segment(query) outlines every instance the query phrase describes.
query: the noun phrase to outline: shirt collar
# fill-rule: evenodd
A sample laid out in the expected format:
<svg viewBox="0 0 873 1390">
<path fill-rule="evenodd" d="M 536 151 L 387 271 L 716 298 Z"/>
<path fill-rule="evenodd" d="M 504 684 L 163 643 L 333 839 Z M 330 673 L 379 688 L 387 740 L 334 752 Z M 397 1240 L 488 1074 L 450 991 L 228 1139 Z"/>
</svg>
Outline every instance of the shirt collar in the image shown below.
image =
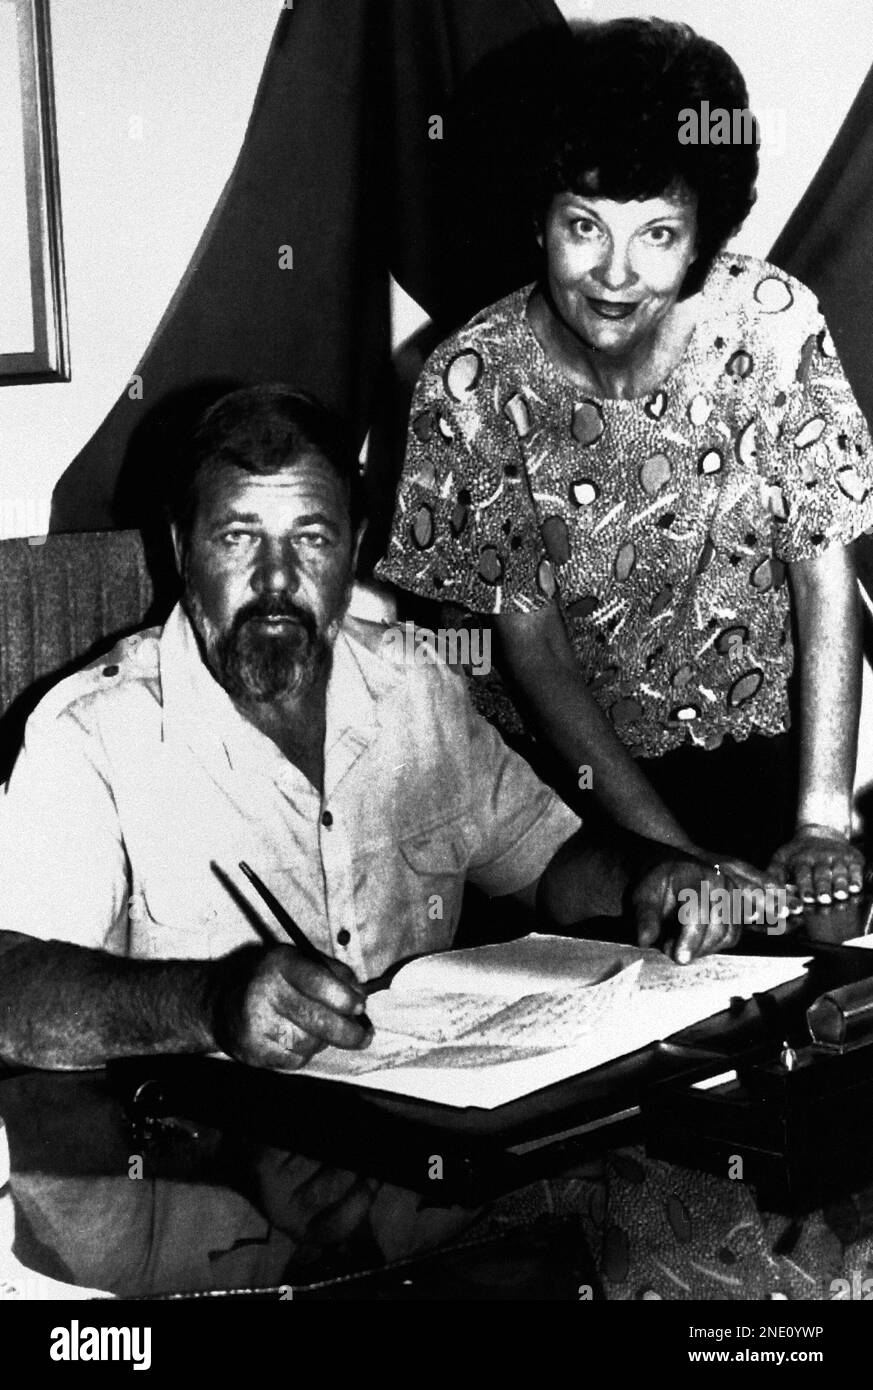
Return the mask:
<svg viewBox="0 0 873 1390">
<path fill-rule="evenodd" d="M 192 626 L 180 603 L 176 605 L 165 624 L 160 640 L 160 667 L 162 698 L 162 737 L 165 742 L 178 739 L 233 770 L 259 763 L 262 772 L 277 764 L 286 767 L 287 761 L 275 744 L 240 713 L 231 699 L 205 665 Z M 345 621 L 334 645 L 332 667 L 326 696 L 325 789 L 338 780 L 350 759 L 371 741 L 378 726 L 378 697 L 391 678 L 384 662 L 354 636 L 354 622 Z"/>
</svg>

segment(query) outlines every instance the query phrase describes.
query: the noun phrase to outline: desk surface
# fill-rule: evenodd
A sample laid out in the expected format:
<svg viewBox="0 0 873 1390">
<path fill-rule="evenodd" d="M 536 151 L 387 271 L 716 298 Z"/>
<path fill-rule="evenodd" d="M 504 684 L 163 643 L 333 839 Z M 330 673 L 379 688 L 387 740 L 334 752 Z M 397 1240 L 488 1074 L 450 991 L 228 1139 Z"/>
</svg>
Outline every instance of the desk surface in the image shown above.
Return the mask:
<svg viewBox="0 0 873 1390">
<path fill-rule="evenodd" d="M 278 1077 L 203 1058 L 164 1058 L 118 1064 L 109 1073 L 0 1073 L 0 1112 L 6 1120 L 16 1221 L 16 1254 L 24 1264 L 65 1282 L 132 1296 L 160 1292 L 280 1284 L 292 1252 L 296 1201 L 315 1173 L 336 1167 L 433 1194 L 426 1177 L 433 1155 L 441 1155 L 447 1176 L 442 1194 L 475 1201 L 549 1171 L 556 1163 L 636 1136 L 640 1103 L 654 1083 L 701 1069 L 717 1072 L 743 1058 L 771 1056 L 778 1041 L 754 1002 L 700 1024 L 671 1040 L 492 1111 L 460 1111 L 295 1076 Z M 775 991 L 781 1010 L 777 1030 L 793 1043 L 804 1042 L 804 1012 L 811 999 L 836 984 L 873 975 L 873 952 L 841 945 L 862 930 L 867 903 L 810 912 L 783 936 L 746 936 L 743 952 L 815 954 L 809 977 Z M 121 1101 L 152 1076 L 158 1087 L 132 1120 Z M 416 1199 L 393 1191 L 398 1220 L 421 1218 Z M 145 1112 L 191 1117 L 182 1123 L 142 1124 Z M 371 1249 L 358 1251 L 365 1263 L 374 1257 Z"/>
</svg>

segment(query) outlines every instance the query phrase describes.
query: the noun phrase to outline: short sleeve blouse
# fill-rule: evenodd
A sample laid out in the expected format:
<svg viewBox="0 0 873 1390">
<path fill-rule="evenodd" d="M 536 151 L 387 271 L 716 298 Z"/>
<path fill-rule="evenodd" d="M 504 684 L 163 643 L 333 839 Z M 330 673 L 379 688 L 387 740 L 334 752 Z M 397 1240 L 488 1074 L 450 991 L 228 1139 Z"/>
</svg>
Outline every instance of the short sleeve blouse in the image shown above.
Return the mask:
<svg viewBox="0 0 873 1390">
<path fill-rule="evenodd" d="M 436 350 L 422 372 L 413 400 L 406 457 L 388 551 L 378 573 L 400 587 L 481 613 L 529 612 L 555 599 L 562 609 L 574 649 L 594 695 L 633 754 L 654 756 L 687 742 L 714 748 L 726 734 L 778 733 L 789 724 L 787 685 L 793 662 L 786 565 L 848 542 L 873 525 L 873 456 L 869 432 L 839 363 L 828 329 L 810 290 L 784 272 L 752 257 L 726 253 L 718 258 L 703 287 L 695 330 L 681 360 L 654 394 L 633 400 L 589 397 L 551 364 L 525 317 L 531 285 L 484 310 Z"/>
</svg>

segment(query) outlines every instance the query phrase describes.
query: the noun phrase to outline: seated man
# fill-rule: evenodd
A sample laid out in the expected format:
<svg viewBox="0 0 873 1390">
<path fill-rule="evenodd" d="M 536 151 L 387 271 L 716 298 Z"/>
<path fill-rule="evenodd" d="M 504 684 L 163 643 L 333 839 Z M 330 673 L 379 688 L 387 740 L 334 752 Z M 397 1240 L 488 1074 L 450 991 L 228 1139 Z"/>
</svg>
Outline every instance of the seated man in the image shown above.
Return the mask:
<svg viewBox="0 0 873 1390">
<path fill-rule="evenodd" d="M 232 392 L 202 416 L 170 499 L 171 526 L 185 595 L 164 626 L 123 640 L 111 655 L 61 683 L 37 707 L 0 808 L 0 1058 L 43 1068 L 82 1068 L 125 1054 L 224 1051 L 249 1064 L 296 1066 L 326 1043 L 357 1049 L 369 1041 L 363 984 L 403 957 L 451 946 L 467 878 L 493 896 L 514 895 L 557 924 L 635 907 L 640 942 L 651 945 L 676 906 L 678 893 L 713 871 L 632 836 L 617 847 L 592 843 L 573 814 L 469 707 L 463 680 L 434 656 L 404 660 L 382 627 L 346 617 L 361 527 L 357 461 L 339 423 L 317 403 L 281 385 Z M 239 870 L 240 860 L 251 865 L 331 964 L 316 964 L 289 944 Z M 677 960 L 735 942 L 736 927 L 692 922 L 679 933 Z"/>
</svg>

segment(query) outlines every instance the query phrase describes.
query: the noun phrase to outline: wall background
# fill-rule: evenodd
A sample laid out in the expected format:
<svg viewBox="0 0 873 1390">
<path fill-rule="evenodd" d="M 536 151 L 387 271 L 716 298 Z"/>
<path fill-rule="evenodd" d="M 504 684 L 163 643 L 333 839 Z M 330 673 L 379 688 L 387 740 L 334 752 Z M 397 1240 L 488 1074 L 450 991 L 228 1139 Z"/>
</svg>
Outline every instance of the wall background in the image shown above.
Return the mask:
<svg viewBox="0 0 873 1390">
<path fill-rule="evenodd" d="M 279 11 L 279 0 L 148 0 L 148 4 L 126 4 L 117 0 L 50 0 L 72 372 L 71 383 L 0 388 L 0 536 L 38 533 L 55 482 L 113 405 L 163 315 L 237 156 Z"/>
<path fill-rule="evenodd" d="M 53 485 L 113 405 L 147 346 L 175 290 L 237 156 L 280 6 L 279 0 L 150 0 L 147 5 L 125 5 L 118 0 L 50 0 L 73 380 L 68 384 L 0 388 L 0 537 L 45 533 Z M 815 172 L 873 60 L 873 6 L 866 0 L 719 0 L 556 0 L 567 19 L 605 19 L 633 13 L 685 20 L 732 52 L 747 79 L 752 107 L 766 117 L 758 202 L 735 244 L 745 251 L 765 256 Z M 873 782 L 873 674 L 866 671 L 858 783 Z M 398 287 L 394 293 L 395 341 L 404 340 L 424 320 L 421 311 Z"/>
</svg>

